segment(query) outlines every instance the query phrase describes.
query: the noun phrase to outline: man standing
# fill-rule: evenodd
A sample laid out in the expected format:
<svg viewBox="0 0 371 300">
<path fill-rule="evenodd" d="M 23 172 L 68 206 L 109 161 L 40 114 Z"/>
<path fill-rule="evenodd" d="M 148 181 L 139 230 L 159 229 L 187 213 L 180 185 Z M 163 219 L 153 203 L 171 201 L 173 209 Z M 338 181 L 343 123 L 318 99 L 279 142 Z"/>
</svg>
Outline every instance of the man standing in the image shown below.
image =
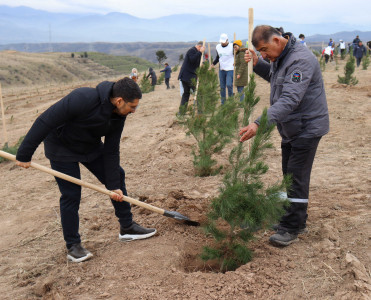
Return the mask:
<svg viewBox="0 0 371 300">
<path fill-rule="evenodd" d="M 329 118 L 324 85 L 318 61 L 308 48 L 302 47 L 297 43 L 295 38 L 291 33 L 287 33 L 282 36 L 274 27 L 264 25 L 254 28 L 252 42 L 256 50 L 260 52 L 262 58 L 258 58 L 253 50 L 247 51 L 245 55 L 246 62 L 253 62 L 254 70 L 258 75 L 270 82 L 271 87 L 270 102 L 271 106 L 268 110 L 268 118 L 270 123 L 275 123 L 282 138 L 282 170 L 284 175 L 290 174 L 292 178 L 292 186 L 287 192 L 290 205 L 287 209 L 286 213 L 281 219 L 276 232 L 269 240 L 273 245 L 286 246 L 297 240 L 297 235 L 305 230 L 306 224 L 309 193 L 309 186 L 311 170 L 317 147 L 322 136 L 329 132 Z M 240 130 L 241 142 L 248 140 L 255 135 L 259 125 L 259 118 L 255 122 Z M 263 58 L 268 58 L 272 63 L 265 62 Z"/>
<path fill-rule="evenodd" d="M 359 43 L 360 42 L 359 35 L 357 35 L 355 39 L 353 41 L 353 47 L 357 46 Z"/>
<path fill-rule="evenodd" d="M 304 34 L 300 34 L 299 37 L 300 41 L 299 42 L 305 46 L 307 46 L 305 41 L 305 37 Z"/>
<path fill-rule="evenodd" d="M 190 95 L 190 90 L 196 90 L 192 82 L 192 79 L 196 78 L 196 69 L 199 68 L 202 54 L 204 52 L 205 48 L 202 41 L 200 41 L 193 47 L 188 50 L 185 57 L 180 71 L 178 76 L 178 80 L 180 80 L 183 88 L 183 94 L 181 100 L 179 111 L 179 114 L 183 114 L 186 112 L 189 99 Z"/>
<path fill-rule="evenodd" d="M 362 41 L 359 41 L 358 45 L 355 45 L 353 52 L 353 55 L 356 59 L 357 68 L 360 65 L 363 55 L 367 55 L 366 48 L 363 44 Z"/>
<path fill-rule="evenodd" d="M 165 83 L 167 87 L 167 89 L 170 89 L 169 81 L 171 76 L 171 72 L 172 72 L 171 68 L 167 62 L 163 65 L 165 65 L 165 68 L 159 72 L 165 72 Z"/>
<path fill-rule="evenodd" d="M 127 195 L 125 183 L 125 172 L 120 166 L 120 139 L 127 115 L 135 112 L 142 95 L 139 86 L 131 79 L 125 78 L 115 82 L 102 82 L 95 88 L 78 88 L 49 108 L 37 118 L 20 146 L 16 156 L 18 165 L 25 168 L 30 167 L 32 155 L 40 143 L 44 140 L 45 155 L 50 161 L 52 169 L 80 179 L 80 163 L 96 176 L 101 183 L 116 194 L 111 200 L 120 224 L 119 239 L 125 241 L 147 238 L 155 234 L 157 230 L 144 228 L 133 222 L 130 204 L 123 200 L 123 195 Z M 82 246 L 79 231 L 79 216 L 78 212 L 81 198 L 81 186 L 56 178 L 61 193 L 60 202 L 60 210 L 63 233 L 68 252 L 67 257 L 71 262 L 81 262 L 90 258 L 92 254 Z M 101 141 L 104 136 L 104 143 Z"/>
<path fill-rule="evenodd" d="M 217 56 L 213 62 L 211 67 L 215 67 L 215 66 L 219 61 L 219 74 L 220 86 L 221 104 L 224 104 L 226 97 L 226 86 L 228 90 L 228 95 L 229 97 L 233 96 L 233 79 L 234 59 L 233 44 L 229 43 L 227 34 L 222 33 L 220 37 L 219 43 L 216 47 Z"/>
</svg>

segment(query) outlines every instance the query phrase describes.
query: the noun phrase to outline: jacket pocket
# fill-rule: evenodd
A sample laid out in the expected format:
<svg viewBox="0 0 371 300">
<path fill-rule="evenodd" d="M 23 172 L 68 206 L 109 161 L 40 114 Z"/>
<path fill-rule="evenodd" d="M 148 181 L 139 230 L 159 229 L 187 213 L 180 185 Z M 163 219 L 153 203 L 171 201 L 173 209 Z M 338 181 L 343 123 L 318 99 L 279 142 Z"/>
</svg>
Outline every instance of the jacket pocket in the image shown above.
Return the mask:
<svg viewBox="0 0 371 300">
<path fill-rule="evenodd" d="M 281 135 L 287 138 L 293 138 L 297 136 L 302 132 L 303 128 L 303 124 L 301 116 L 301 114 L 294 114 L 286 117 L 281 123 Z"/>
<path fill-rule="evenodd" d="M 277 77 L 277 78 L 273 86 L 272 100 L 272 104 L 276 102 L 280 96 L 282 92 L 284 80 L 284 77 Z"/>
</svg>

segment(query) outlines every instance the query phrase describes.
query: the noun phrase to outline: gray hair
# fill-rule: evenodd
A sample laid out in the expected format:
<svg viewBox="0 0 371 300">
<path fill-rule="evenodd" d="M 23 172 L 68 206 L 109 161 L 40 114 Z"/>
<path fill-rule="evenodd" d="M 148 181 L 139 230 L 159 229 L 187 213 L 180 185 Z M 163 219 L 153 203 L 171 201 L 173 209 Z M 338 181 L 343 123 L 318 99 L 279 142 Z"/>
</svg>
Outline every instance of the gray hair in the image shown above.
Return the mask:
<svg viewBox="0 0 371 300">
<path fill-rule="evenodd" d="M 260 41 L 262 41 L 265 43 L 269 42 L 269 41 L 272 37 L 273 36 L 282 36 L 281 32 L 279 31 L 275 28 L 271 26 L 267 25 L 259 25 L 253 30 L 252 39 L 252 43 L 256 48 Z"/>
<path fill-rule="evenodd" d="M 197 46 L 203 46 L 203 41 L 199 41 L 196 45 Z"/>
</svg>

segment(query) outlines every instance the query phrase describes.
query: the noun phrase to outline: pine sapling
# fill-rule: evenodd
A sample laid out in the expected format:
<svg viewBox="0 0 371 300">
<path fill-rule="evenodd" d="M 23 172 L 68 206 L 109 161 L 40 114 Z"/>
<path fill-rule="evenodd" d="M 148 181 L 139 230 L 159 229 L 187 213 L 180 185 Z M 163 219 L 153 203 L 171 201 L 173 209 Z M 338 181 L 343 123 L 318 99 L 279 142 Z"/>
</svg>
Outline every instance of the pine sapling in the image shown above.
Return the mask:
<svg viewBox="0 0 371 300">
<path fill-rule="evenodd" d="M 222 151 L 225 146 L 229 143 L 236 129 L 236 121 L 238 118 L 238 103 L 234 99 L 230 99 L 222 106 L 219 105 L 218 81 L 217 74 L 209 70 L 207 65 L 203 65 L 197 71 L 197 76 L 199 81 L 197 93 L 197 98 L 196 102 L 193 106 L 189 106 L 187 113 L 179 115 L 179 120 L 187 129 L 186 134 L 194 137 L 197 143 L 192 152 L 194 158 L 193 162 L 196 176 L 208 176 L 216 174 L 220 171 L 221 167 L 214 168 L 217 163 L 213 155 Z M 193 86 L 197 86 L 196 81 Z"/>
<path fill-rule="evenodd" d="M 367 49 L 366 54 L 363 58 L 362 61 L 362 68 L 363 70 L 367 70 L 367 69 L 370 64 L 369 53 Z"/>
<path fill-rule="evenodd" d="M 355 76 L 354 78 L 352 75 L 354 73 L 355 69 L 355 59 L 353 55 L 351 53 L 349 57 L 349 58 L 344 68 L 344 76 L 342 77 L 338 76 L 338 82 L 344 84 L 351 85 L 355 85 L 359 82 L 358 81 Z"/>
<path fill-rule="evenodd" d="M 142 92 L 143 93 L 148 93 L 154 90 L 153 89 L 153 88 L 150 82 L 149 78 L 147 78 L 147 74 L 145 72 L 141 80 L 139 85 Z"/>
<path fill-rule="evenodd" d="M 248 247 L 248 243 L 254 238 L 254 234 L 258 229 L 269 226 L 277 221 L 284 212 L 285 202 L 279 197 L 279 192 L 287 188 L 289 179 L 285 178 L 281 183 L 268 186 L 263 182 L 262 177 L 269 169 L 263 160 L 263 154 L 265 150 L 273 146 L 269 141 L 274 126 L 269 124 L 266 108 L 262 115 L 257 133 L 252 142 L 250 152 L 247 148 L 247 143 L 240 143 L 232 149 L 229 157 L 230 169 L 224 177 L 219 196 L 212 201 L 207 223 L 204 228 L 206 233 L 214 238 L 212 245 L 204 247 L 201 256 L 202 260 L 218 260 L 220 267 L 220 271 L 234 270 L 241 265 L 249 262 L 252 258 L 252 252 Z M 248 87 L 245 91 L 245 97 L 243 102 L 244 114 L 242 125 L 246 127 L 250 115 L 259 98 L 255 96 L 255 83 L 253 75 Z"/>
<path fill-rule="evenodd" d="M 165 73 L 163 72 L 162 71 L 158 79 L 156 84 L 159 85 L 161 85 L 163 82 L 165 78 Z"/>
</svg>

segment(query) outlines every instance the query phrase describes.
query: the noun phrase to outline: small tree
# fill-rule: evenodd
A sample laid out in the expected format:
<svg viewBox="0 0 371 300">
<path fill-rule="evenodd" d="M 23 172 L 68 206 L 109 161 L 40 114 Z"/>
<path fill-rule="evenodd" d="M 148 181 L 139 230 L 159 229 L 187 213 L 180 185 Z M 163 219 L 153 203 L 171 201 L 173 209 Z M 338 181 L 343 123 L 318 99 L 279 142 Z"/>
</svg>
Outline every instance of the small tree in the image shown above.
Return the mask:
<svg viewBox="0 0 371 300">
<path fill-rule="evenodd" d="M 185 55 L 181 54 L 179 56 L 178 62 L 179 60 L 179 64 L 184 60 L 184 56 Z"/>
<path fill-rule="evenodd" d="M 88 58 L 88 54 L 85 50 L 84 54 L 84 58 Z"/>
<path fill-rule="evenodd" d="M 24 136 L 20 137 L 16 144 L 13 146 L 8 147 L 8 143 L 5 143 L 2 149 L 0 149 L 8 153 L 16 155 L 15 154 L 17 153 L 18 149 L 22 142 L 24 138 Z M 0 163 L 4 162 L 6 159 L 2 157 L 0 157 Z"/>
<path fill-rule="evenodd" d="M 351 85 L 355 85 L 359 82 L 358 81 L 355 76 L 354 78 L 352 75 L 354 73 L 355 69 L 355 59 L 351 52 L 348 60 L 344 68 L 344 75 L 346 75 L 342 77 L 338 76 L 338 82 L 344 84 Z"/>
<path fill-rule="evenodd" d="M 325 58 L 324 60 L 323 55 L 320 59 L 320 67 L 322 72 L 324 72 L 326 68 Z"/>
<path fill-rule="evenodd" d="M 288 179 L 284 178 L 283 182 L 267 187 L 261 178 L 269 169 L 262 159 L 264 150 L 273 147 L 269 141 L 274 126 L 268 124 L 267 111 L 266 108 L 262 115 L 257 133 L 252 142 L 250 152 L 247 148 L 247 143 L 241 144 L 237 136 L 237 144 L 229 154 L 230 169 L 224 177 L 219 196 L 212 201 L 207 223 L 204 228 L 206 233 L 212 236 L 214 240 L 213 245 L 204 247 L 201 256 L 202 260 L 218 260 L 222 272 L 235 269 L 251 260 L 252 253 L 247 246 L 252 239 L 255 231 L 262 227 L 268 227 L 282 216 L 286 202 L 281 200 L 279 192 L 288 187 Z M 242 125 L 246 126 L 254 107 L 260 99 L 254 93 L 256 85 L 252 75 L 243 103 L 244 113 Z"/>
<path fill-rule="evenodd" d="M 73 53 L 71 53 L 71 58 L 74 58 L 75 54 Z"/>
<path fill-rule="evenodd" d="M 165 72 L 161 72 L 161 73 L 158 79 L 157 78 L 157 83 L 155 84 L 160 85 L 163 83 L 163 82 L 165 78 Z"/>
<path fill-rule="evenodd" d="M 366 51 L 366 55 L 363 57 L 362 62 L 362 68 L 363 70 L 367 70 L 367 69 L 370 64 L 369 53 L 370 52 Z"/>
<path fill-rule="evenodd" d="M 160 67 L 162 63 L 166 58 L 167 60 L 167 57 L 164 51 L 162 50 L 158 50 L 156 53 L 156 57 L 158 61 L 159 65 L 159 67 Z"/>
<path fill-rule="evenodd" d="M 186 134 L 191 135 L 196 139 L 197 145 L 192 152 L 194 158 L 193 162 L 196 175 L 201 176 L 209 176 L 218 173 L 221 167 L 215 169 L 216 161 L 213 155 L 222 151 L 226 144 L 230 142 L 233 135 L 236 129 L 236 121 L 238 117 L 238 102 L 233 99 L 229 99 L 223 106 L 219 106 L 218 79 L 217 74 L 208 70 L 207 66 L 203 65 L 197 70 L 197 74 L 199 82 L 197 93 L 197 102 L 193 107 L 189 107 L 187 114 L 179 116 L 180 122 L 186 126 L 187 130 Z M 183 112 L 184 114 L 186 109 L 184 106 Z M 196 82 L 193 83 L 196 87 Z"/>
<path fill-rule="evenodd" d="M 148 93 L 154 90 L 153 89 L 153 88 L 150 82 L 149 78 L 147 78 L 147 76 L 145 72 L 141 80 L 139 85 L 142 92 L 143 93 Z"/>
</svg>

